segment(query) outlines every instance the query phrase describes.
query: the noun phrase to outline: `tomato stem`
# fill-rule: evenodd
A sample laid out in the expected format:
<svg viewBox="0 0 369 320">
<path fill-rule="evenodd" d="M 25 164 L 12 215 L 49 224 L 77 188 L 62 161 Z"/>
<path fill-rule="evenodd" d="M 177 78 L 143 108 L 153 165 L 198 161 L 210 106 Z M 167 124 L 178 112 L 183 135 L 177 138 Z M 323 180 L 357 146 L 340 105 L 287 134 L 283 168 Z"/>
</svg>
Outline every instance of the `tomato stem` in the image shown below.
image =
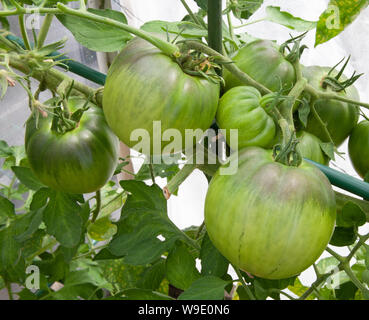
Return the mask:
<svg viewBox="0 0 369 320">
<path fill-rule="evenodd" d="M 236 66 L 233 61 L 229 58 L 210 48 L 206 45 L 200 42 L 194 41 L 185 41 L 186 45 L 190 48 L 204 53 L 210 56 L 216 57 L 219 62 L 234 75 L 244 84 L 252 86 L 256 88 L 263 94 L 267 94 L 273 92 L 255 80 Z"/>
<path fill-rule="evenodd" d="M 91 222 L 94 223 L 96 220 L 100 212 L 101 208 L 101 191 L 100 189 L 96 191 L 96 206 L 92 216 Z"/>
<path fill-rule="evenodd" d="M 169 182 L 164 188 L 163 191 L 165 198 L 168 200 L 173 193 L 177 190 L 180 185 L 196 168 L 197 167 L 195 163 L 192 163 L 192 161 L 188 161 L 184 166 Z"/>
<path fill-rule="evenodd" d="M 109 18 L 94 14 L 86 10 L 79 10 L 73 9 L 61 3 L 57 3 L 57 8 L 63 13 L 87 19 L 115 27 L 119 28 L 125 31 L 135 35 L 149 42 L 156 47 L 169 56 L 178 58 L 181 55 L 178 47 L 174 44 L 163 40 L 147 32 L 127 25 L 121 22 Z"/>
<path fill-rule="evenodd" d="M 43 45 L 49 30 L 54 16 L 53 15 L 49 13 L 50 14 L 46 14 L 45 18 L 42 25 L 38 35 L 37 42 L 37 48 L 41 48 Z"/>
<path fill-rule="evenodd" d="M 255 297 L 246 283 L 239 269 L 235 266 L 231 264 L 236 273 L 239 278 L 241 282 L 242 286 L 244 289 L 247 295 L 249 296 L 250 300 L 256 300 L 256 298 Z"/>
<path fill-rule="evenodd" d="M 28 37 L 27 32 L 25 26 L 24 15 L 22 14 L 18 16 L 19 25 L 23 40 L 25 47 L 27 50 L 31 50 L 31 46 Z"/>
</svg>

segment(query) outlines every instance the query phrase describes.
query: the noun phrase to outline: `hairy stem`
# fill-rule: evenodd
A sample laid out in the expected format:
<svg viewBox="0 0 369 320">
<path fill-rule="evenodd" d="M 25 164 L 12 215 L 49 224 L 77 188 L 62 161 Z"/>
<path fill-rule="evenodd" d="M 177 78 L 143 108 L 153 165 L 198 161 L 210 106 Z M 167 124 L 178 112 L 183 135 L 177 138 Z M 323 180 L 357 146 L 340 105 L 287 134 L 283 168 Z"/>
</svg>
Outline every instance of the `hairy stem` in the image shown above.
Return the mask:
<svg viewBox="0 0 369 320">
<path fill-rule="evenodd" d="M 195 23 L 205 28 L 207 28 L 207 27 L 203 20 L 199 20 L 196 16 L 192 11 L 188 5 L 185 0 L 180 0 L 182 4 L 190 16 L 194 23 Z"/>
<path fill-rule="evenodd" d="M 54 16 L 51 14 L 46 14 L 46 15 L 37 38 L 37 48 L 41 48 L 42 47 L 44 43 L 52 22 Z"/>
<path fill-rule="evenodd" d="M 97 192 L 96 190 L 96 206 L 94 211 L 93 212 L 91 221 L 93 224 L 96 220 L 100 212 L 101 208 L 101 192 L 100 188 Z"/>
<path fill-rule="evenodd" d="M 190 48 L 204 53 L 210 56 L 216 57 L 219 62 L 243 83 L 247 85 L 253 86 L 259 90 L 263 94 L 267 94 L 272 92 L 270 90 L 252 78 L 247 74 L 237 67 L 231 59 L 210 48 L 204 44 L 196 41 L 186 41 L 186 45 Z"/>
<path fill-rule="evenodd" d="M 21 33 L 25 47 L 27 50 L 31 50 L 31 47 L 27 33 L 24 21 L 24 15 L 22 14 L 18 16 L 19 25 Z"/>
<path fill-rule="evenodd" d="M 250 300 L 256 300 L 255 296 L 253 294 L 250 289 L 247 285 L 240 271 L 236 266 L 232 265 L 232 266 L 241 282 L 242 286 L 244 289 L 247 295 L 249 296 Z"/>
</svg>

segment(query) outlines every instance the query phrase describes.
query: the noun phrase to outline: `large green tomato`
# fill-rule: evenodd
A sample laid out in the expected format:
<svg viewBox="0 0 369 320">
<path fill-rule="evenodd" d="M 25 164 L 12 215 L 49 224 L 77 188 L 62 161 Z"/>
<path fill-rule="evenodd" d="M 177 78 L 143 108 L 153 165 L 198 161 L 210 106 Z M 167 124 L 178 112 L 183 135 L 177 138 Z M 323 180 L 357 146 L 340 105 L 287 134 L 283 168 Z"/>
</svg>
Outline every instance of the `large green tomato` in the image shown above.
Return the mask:
<svg viewBox="0 0 369 320">
<path fill-rule="evenodd" d="M 102 109 L 89 102 L 89 109 L 84 112 L 77 127 L 62 134 L 56 132 L 51 129 L 53 118 L 50 114 L 46 119 L 40 116 L 37 122 L 35 115 L 31 115 L 26 124 L 25 147 L 30 166 L 34 173 L 42 183 L 56 190 L 68 193 L 89 193 L 100 189 L 112 176 L 118 162 L 119 141 L 106 123 Z M 85 99 L 71 97 L 68 101 L 68 106 L 71 112 L 76 110 L 85 104 Z"/>
<path fill-rule="evenodd" d="M 348 146 L 349 156 L 352 163 L 357 173 L 363 178 L 369 171 L 369 121 L 365 120 L 357 124 L 353 130 L 350 136 Z"/>
<path fill-rule="evenodd" d="M 327 155 L 326 156 L 321 147 L 321 143 L 320 139 L 313 135 L 305 131 L 300 131 L 297 133 L 297 137 L 299 140 L 297 147 L 297 151 L 301 152 L 301 157 L 309 159 L 321 164 L 326 165 L 329 163 L 329 159 Z"/>
<path fill-rule="evenodd" d="M 168 141 L 162 141 L 160 150 L 154 150 L 150 147 L 150 154 L 171 153 L 179 152 L 184 149 L 185 129 L 193 130 L 198 129 L 205 130 L 209 128 L 215 117 L 218 104 L 220 86 L 202 77 L 186 74 L 177 62 L 146 41 L 135 37 L 117 56 L 110 67 L 105 84 L 103 96 L 103 108 L 106 119 L 109 125 L 118 137 L 131 148 L 135 148 L 138 142 L 131 138 L 131 134 L 139 133 L 136 129 L 143 129 L 149 134 L 152 147 L 154 138 L 153 129 L 153 121 L 160 121 L 161 130 L 157 132 L 161 135 L 168 129 L 177 129 L 183 140 L 169 152 L 163 152 L 164 147 L 168 145 Z"/>
<path fill-rule="evenodd" d="M 359 108 L 356 106 L 348 103 L 335 100 L 319 100 L 315 105 L 316 110 L 323 122 L 327 124 L 327 128 L 336 146 L 340 146 L 349 135 L 359 119 Z M 324 89 L 322 86 L 322 81 L 327 75 L 330 70 L 328 67 L 314 66 L 302 67 L 303 76 L 307 78 L 309 83 L 315 88 L 324 91 L 328 92 L 332 89 Z M 312 113 L 310 113 L 308 120 L 307 126 L 305 130 L 315 135 L 323 141 L 328 142 L 325 134 L 320 123 L 316 119 Z M 354 86 L 347 87 L 344 93 L 342 90 L 339 94 L 355 100 L 359 100 L 359 95 Z M 335 76 L 338 72 L 334 72 L 330 75 Z"/>
<path fill-rule="evenodd" d="M 282 84 L 285 89 L 292 89 L 293 86 L 296 80 L 296 75 L 293 65 L 285 59 L 284 55 L 279 50 L 279 46 L 274 42 L 267 40 L 256 40 L 239 49 L 231 58 L 239 68 L 261 84 L 273 91 L 279 91 Z M 233 87 L 243 85 L 238 78 L 237 78 L 227 70 L 224 70 L 224 78 L 226 85 L 226 91 Z"/>
<path fill-rule="evenodd" d="M 238 143 L 239 149 L 250 146 L 270 147 L 276 132 L 276 126 L 273 120 L 260 105 L 261 93 L 256 89 L 249 86 L 239 86 L 231 89 L 224 94 L 220 100 L 216 116 L 217 123 L 220 129 L 224 131 L 228 144 L 230 144 L 230 129 L 238 129 Z"/>
<path fill-rule="evenodd" d="M 258 147 L 247 147 L 239 155 L 239 165 L 238 172 L 233 175 L 221 175 L 221 167 L 211 180 L 206 197 L 205 206 L 205 223 L 208 234 L 215 247 L 235 266 L 256 276 L 268 279 L 283 279 L 299 274 L 311 265 L 322 253 L 328 244 L 334 230 L 336 215 L 336 208 L 335 197 L 332 187 L 325 175 L 312 165 L 303 161 L 299 167 L 290 167 L 273 161 L 272 152 Z"/>
</svg>

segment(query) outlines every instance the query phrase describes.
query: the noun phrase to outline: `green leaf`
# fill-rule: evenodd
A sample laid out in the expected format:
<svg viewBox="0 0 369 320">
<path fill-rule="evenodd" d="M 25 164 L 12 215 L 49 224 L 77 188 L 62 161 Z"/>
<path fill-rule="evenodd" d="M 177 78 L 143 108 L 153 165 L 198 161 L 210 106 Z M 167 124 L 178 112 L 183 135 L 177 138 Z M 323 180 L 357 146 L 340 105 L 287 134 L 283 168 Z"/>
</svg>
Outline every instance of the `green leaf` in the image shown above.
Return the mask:
<svg viewBox="0 0 369 320">
<path fill-rule="evenodd" d="M 98 264 L 103 272 L 103 276 L 114 288 L 114 292 L 118 292 L 129 288 L 133 288 L 137 287 L 137 283 L 141 280 L 145 271 L 146 270 L 144 266 L 132 266 L 125 263 L 124 259 L 116 259 L 112 260 L 110 259 L 108 260 L 99 260 Z"/>
<path fill-rule="evenodd" d="M 47 188 L 41 188 L 35 192 L 32 199 L 30 206 L 30 210 L 34 211 L 40 209 L 45 206 L 50 195 L 50 193 L 52 193 L 51 189 Z"/>
<path fill-rule="evenodd" d="M 172 298 L 159 292 L 155 292 L 147 289 L 143 289 L 134 288 L 125 290 L 118 295 L 113 296 L 105 299 L 103 300 L 173 300 Z M 138 312 L 140 312 L 140 308 L 145 308 L 140 306 Z"/>
<path fill-rule="evenodd" d="M 336 225 L 340 227 L 344 227 L 346 228 L 362 226 L 366 221 L 366 215 L 358 205 L 351 201 L 347 201 L 349 202 L 345 203 L 342 209 L 337 215 Z"/>
<path fill-rule="evenodd" d="M 302 296 L 309 288 L 303 285 L 302 284 L 298 277 L 296 277 L 294 284 L 287 287 L 289 291 L 290 291 L 298 296 Z M 313 300 L 314 298 L 314 294 L 312 294 L 305 300 Z"/>
<path fill-rule="evenodd" d="M 90 237 L 94 240 L 99 241 L 109 240 L 117 231 L 117 226 L 111 222 L 109 217 L 107 216 L 105 217 L 97 220 L 93 223 L 88 226 L 88 233 Z"/>
<path fill-rule="evenodd" d="M 189 289 L 185 291 L 179 296 L 178 300 L 220 300 L 224 299 L 224 288 L 229 282 L 214 276 L 205 276 L 200 278 L 193 282 Z"/>
<path fill-rule="evenodd" d="M 206 11 L 208 10 L 208 0 L 194 0 L 198 6 L 200 8 Z"/>
<path fill-rule="evenodd" d="M 229 264 L 228 260 L 216 249 L 210 240 L 207 233 L 206 233 L 202 241 L 201 249 L 200 253 L 201 265 L 202 266 L 201 271 L 201 275 L 208 275 L 217 276 L 221 278 L 227 273 Z"/>
<path fill-rule="evenodd" d="M 0 22 L 3 30 L 4 29 L 8 31 L 10 30 L 10 25 L 6 17 L 0 17 Z"/>
<path fill-rule="evenodd" d="M 141 26 L 142 30 L 153 33 L 160 33 L 166 36 L 167 32 L 170 34 L 176 34 L 176 35 L 180 34 L 181 37 L 194 38 L 201 38 L 207 36 L 207 30 L 196 24 L 192 22 L 185 21 L 177 22 L 172 22 L 157 20 L 147 22 Z M 174 38 L 172 35 L 170 38 Z"/>
<path fill-rule="evenodd" d="M 28 188 L 32 190 L 37 190 L 45 186 L 39 181 L 30 168 L 26 167 L 16 166 L 12 166 L 12 170 L 15 174 L 19 181 L 23 184 Z"/>
<path fill-rule="evenodd" d="M 160 259 L 160 260 L 148 268 L 146 268 L 142 275 L 140 279 L 137 283 L 137 287 L 147 289 L 153 290 L 157 290 L 160 286 L 165 276 L 166 272 L 166 260 L 164 259 Z"/>
<path fill-rule="evenodd" d="M 347 26 L 353 22 L 363 9 L 368 6 L 368 0 L 330 0 L 328 7 L 321 15 L 318 22 L 315 42 L 315 46 L 324 43 L 340 34 Z"/>
<path fill-rule="evenodd" d="M 76 40 L 89 49 L 95 51 L 109 52 L 118 51 L 122 49 L 127 41 L 133 38 L 130 34 L 120 28 L 78 17 L 66 15 L 57 15 L 58 20 L 72 33 Z M 127 20 L 123 13 L 108 9 L 101 10 L 88 8 L 88 12 L 104 17 L 109 18 L 122 23 L 127 24 Z"/>
<path fill-rule="evenodd" d="M 307 21 L 297 17 L 295 17 L 291 14 L 287 12 L 283 11 L 280 10 L 280 7 L 271 6 L 267 6 L 269 7 L 266 7 L 266 20 L 279 24 L 291 29 L 295 30 L 299 32 L 304 32 L 315 28 L 317 24 L 316 22 L 311 21 Z"/>
<path fill-rule="evenodd" d="M 13 217 L 15 214 L 14 204 L 6 198 L 1 195 L 0 196 L 0 224 L 4 222 L 8 218 Z"/>
<path fill-rule="evenodd" d="M 231 6 L 232 11 L 235 17 L 239 19 L 248 19 L 260 8 L 264 1 L 262 0 L 237 0 L 239 1 L 234 1 L 234 2 Z"/>
<path fill-rule="evenodd" d="M 320 274 L 325 274 L 333 270 L 339 265 L 339 261 L 336 258 L 332 257 L 326 257 L 328 258 L 321 259 L 316 265 L 317 269 Z"/>
<path fill-rule="evenodd" d="M 354 283 L 350 281 L 340 285 L 339 289 L 335 289 L 335 295 L 338 300 L 350 300 L 354 299 L 356 292 L 358 289 Z"/>
<path fill-rule="evenodd" d="M 152 165 L 153 169 L 153 173 L 154 177 L 158 177 L 165 178 L 174 176 L 179 170 L 178 164 L 177 163 L 169 164 L 162 163 L 160 164 L 154 164 Z M 137 173 L 135 177 L 135 180 L 137 180 L 141 181 L 151 179 L 151 176 L 149 164 L 143 164 L 140 169 Z"/>
<path fill-rule="evenodd" d="M 79 242 L 81 238 L 83 219 L 82 221 L 83 210 L 73 198 L 68 194 L 60 192 L 52 191 L 50 195 L 50 199 L 47 205 L 43 211 L 43 218 L 47 228 L 48 233 L 52 235 L 64 246 L 70 248 L 76 246 Z"/>
<path fill-rule="evenodd" d="M 200 274 L 196 267 L 195 259 L 192 256 L 188 251 L 185 246 L 180 244 L 175 246 L 169 254 L 166 260 L 166 275 L 169 282 L 174 286 L 179 289 L 184 290 L 188 289 L 195 280 L 200 277 Z"/>
<path fill-rule="evenodd" d="M 22 233 L 16 237 L 16 240 L 20 242 L 24 242 L 25 241 L 31 237 L 33 233 L 35 233 L 38 228 L 42 222 L 43 214 L 42 210 L 36 210 L 38 211 L 30 212 L 28 215 L 30 216 L 30 220 L 29 225 L 28 225 L 26 230 Z"/>
<path fill-rule="evenodd" d="M 302 103 L 300 105 L 298 109 L 298 113 L 299 119 L 305 128 L 307 125 L 308 117 L 311 111 L 309 103 L 304 99 Z"/>
<path fill-rule="evenodd" d="M 125 191 L 130 193 L 122 209 L 121 217 L 117 224 L 118 230 L 108 248 L 111 253 L 118 257 L 125 257 L 125 262 L 129 264 L 140 265 L 150 263 L 160 258 L 163 252 L 170 250 L 173 246 L 176 240 L 181 239 L 187 243 L 192 244 L 182 231 L 175 226 L 167 216 L 167 204 L 162 191 L 157 185 L 147 186 L 144 182 L 129 180 L 120 182 Z"/>
<path fill-rule="evenodd" d="M 355 233 L 356 229 L 355 227 L 344 228 L 346 227 L 335 227 L 335 229 L 331 239 L 329 243 L 334 246 L 338 246 L 339 247 L 343 246 L 347 246 L 354 243 L 357 237 L 356 232 Z"/>
<path fill-rule="evenodd" d="M 333 143 L 331 142 L 320 142 L 320 145 L 321 149 L 324 153 L 326 155 L 332 160 L 335 160 L 334 148 L 335 148 Z"/>
<path fill-rule="evenodd" d="M 12 155 L 13 154 L 12 150 L 8 145 L 6 141 L 2 140 L 0 140 L 0 156 L 1 158 L 5 158 Z"/>
</svg>

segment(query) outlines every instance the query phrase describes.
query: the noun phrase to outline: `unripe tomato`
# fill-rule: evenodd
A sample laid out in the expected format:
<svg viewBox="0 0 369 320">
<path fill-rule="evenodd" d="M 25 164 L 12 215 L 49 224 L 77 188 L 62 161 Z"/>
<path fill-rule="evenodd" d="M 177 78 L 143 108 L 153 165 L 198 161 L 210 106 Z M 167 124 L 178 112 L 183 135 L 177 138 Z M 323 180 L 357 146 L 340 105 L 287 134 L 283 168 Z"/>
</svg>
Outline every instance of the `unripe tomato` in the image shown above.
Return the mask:
<svg viewBox="0 0 369 320">
<path fill-rule="evenodd" d="M 315 108 L 321 119 L 325 123 L 333 141 L 336 146 L 340 146 L 349 135 L 359 119 L 359 108 L 356 106 L 345 102 L 334 100 L 320 100 L 315 103 Z M 314 66 L 302 67 L 303 76 L 307 78 L 309 83 L 316 89 L 328 92 L 332 90 L 328 88 L 324 89 L 322 86 L 322 82 L 330 70 L 328 67 Z M 308 118 L 307 126 L 305 130 L 313 134 L 325 142 L 329 142 L 323 130 L 321 125 L 311 112 Z M 350 86 L 344 91 L 339 92 L 338 94 L 355 100 L 359 100 L 359 95 L 354 86 Z M 335 76 L 338 72 L 333 72 L 331 76 Z M 342 77 L 343 81 L 346 78 Z"/>
<path fill-rule="evenodd" d="M 172 153 L 179 152 L 184 149 L 185 129 L 200 129 L 204 131 L 209 128 L 215 117 L 219 98 L 219 84 L 199 76 L 193 76 L 185 73 L 177 62 L 146 41 L 139 38 L 135 38 L 129 42 L 114 60 L 108 72 L 103 95 L 103 109 L 107 122 L 117 136 L 129 147 L 134 148 L 138 142 L 131 139 L 131 134 L 137 129 L 142 129 L 149 134 L 151 142 L 150 154 L 160 153 L 169 142 L 162 141 L 160 150 L 153 150 L 153 121 L 160 121 L 161 128 L 160 135 L 168 129 L 177 129 L 183 139 L 181 146 L 175 146 L 176 150 L 171 150 Z"/>
<path fill-rule="evenodd" d="M 261 95 L 257 89 L 249 86 L 239 86 L 233 88 L 228 91 L 221 97 L 218 108 L 216 118 L 219 128 L 225 130 L 226 139 L 229 145 L 230 143 L 230 138 L 229 129 L 238 129 L 238 143 L 239 149 L 250 146 L 270 147 L 276 132 L 276 126 L 273 120 L 262 107 L 260 103 Z"/>
<path fill-rule="evenodd" d="M 269 89 L 276 92 L 280 90 L 282 85 L 284 89 L 292 89 L 293 86 L 296 80 L 296 75 L 293 65 L 285 59 L 284 55 L 279 50 L 279 46 L 274 42 L 267 40 L 256 40 L 239 49 L 231 58 L 239 68 L 253 78 L 253 79 L 262 84 Z M 226 91 L 236 86 L 243 85 L 238 78 L 237 78 L 226 69 L 224 72 L 224 78 L 226 85 Z"/>
<path fill-rule="evenodd" d="M 272 152 L 258 147 L 247 147 L 239 155 L 239 165 L 238 172 L 233 175 L 222 175 L 220 168 L 212 178 L 207 192 L 205 204 L 205 223 L 208 234 L 215 247 L 233 264 L 237 267 L 259 277 L 269 279 L 279 279 L 291 277 L 300 273 L 310 266 L 322 253 L 328 244 L 334 230 L 336 215 L 336 205 L 334 192 L 326 176 L 314 166 L 304 161 L 297 167 L 291 167 L 273 161 Z"/>
<path fill-rule="evenodd" d="M 297 133 L 297 137 L 299 140 L 299 142 L 297 146 L 297 151 L 301 152 L 301 157 L 309 159 L 321 164 L 326 165 L 329 163 L 329 159 L 327 155 L 326 156 L 321 148 L 320 142 L 321 143 L 320 139 L 313 135 L 305 131 L 300 131 Z"/>
<path fill-rule="evenodd" d="M 119 140 L 113 133 L 106 123 L 102 109 L 89 102 L 89 109 L 84 112 L 79 123 L 76 128 L 63 134 L 51 130 L 53 116 L 49 115 L 44 119 L 41 115 L 37 121 L 33 113 L 26 123 L 25 145 L 27 157 L 31 168 L 39 180 L 44 184 L 56 190 L 68 193 L 89 193 L 100 189 L 112 176 L 118 162 Z M 85 104 L 86 100 L 78 97 L 71 97 L 68 101 L 68 107 L 72 113 Z"/>
<path fill-rule="evenodd" d="M 369 171 L 369 121 L 365 120 L 357 124 L 353 130 L 350 136 L 348 146 L 349 156 L 354 168 L 359 175 L 363 178 Z"/>
</svg>

